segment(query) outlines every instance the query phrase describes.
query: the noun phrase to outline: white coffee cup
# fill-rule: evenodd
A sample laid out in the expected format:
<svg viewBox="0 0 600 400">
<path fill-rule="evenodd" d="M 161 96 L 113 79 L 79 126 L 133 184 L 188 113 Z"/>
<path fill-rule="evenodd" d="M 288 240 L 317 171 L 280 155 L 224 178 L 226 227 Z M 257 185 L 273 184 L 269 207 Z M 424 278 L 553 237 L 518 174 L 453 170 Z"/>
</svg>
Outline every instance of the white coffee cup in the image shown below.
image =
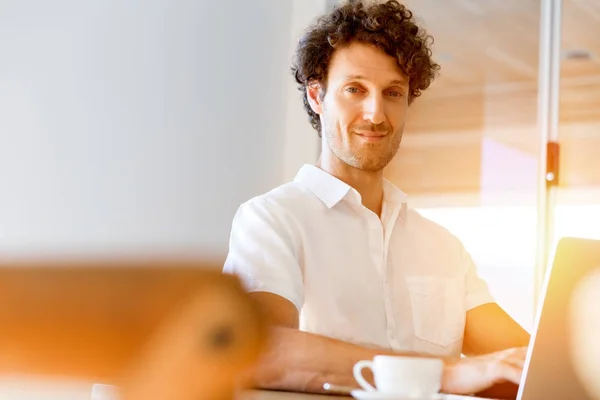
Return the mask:
<svg viewBox="0 0 600 400">
<path fill-rule="evenodd" d="M 380 355 L 371 360 L 362 360 L 355 364 L 353 370 L 354 376 L 356 380 L 364 390 L 373 392 L 376 391 L 397 394 L 407 397 L 426 398 L 433 396 L 440 391 L 443 371 L 443 363 L 442 359 L 399 356 L 390 356 Z M 376 387 L 371 386 L 363 376 L 362 372 L 364 368 L 370 368 L 373 373 Z"/>
</svg>

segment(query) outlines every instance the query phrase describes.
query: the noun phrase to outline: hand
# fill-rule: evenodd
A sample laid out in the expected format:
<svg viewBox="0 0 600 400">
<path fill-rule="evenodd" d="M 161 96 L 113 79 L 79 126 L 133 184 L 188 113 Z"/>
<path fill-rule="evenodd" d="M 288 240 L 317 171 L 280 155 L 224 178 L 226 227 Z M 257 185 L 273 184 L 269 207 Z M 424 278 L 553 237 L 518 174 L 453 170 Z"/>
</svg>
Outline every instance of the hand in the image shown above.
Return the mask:
<svg viewBox="0 0 600 400">
<path fill-rule="evenodd" d="M 491 387 L 496 384 L 510 382 L 518 385 L 520 381 L 527 351 L 526 347 L 510 349 L 482 356 L 463 358 L 453 363 L 446 364 L 442 382 L 442 391 L 446 393 L 459 394 L 471 394 L 480 392 Z"/>
</svg>

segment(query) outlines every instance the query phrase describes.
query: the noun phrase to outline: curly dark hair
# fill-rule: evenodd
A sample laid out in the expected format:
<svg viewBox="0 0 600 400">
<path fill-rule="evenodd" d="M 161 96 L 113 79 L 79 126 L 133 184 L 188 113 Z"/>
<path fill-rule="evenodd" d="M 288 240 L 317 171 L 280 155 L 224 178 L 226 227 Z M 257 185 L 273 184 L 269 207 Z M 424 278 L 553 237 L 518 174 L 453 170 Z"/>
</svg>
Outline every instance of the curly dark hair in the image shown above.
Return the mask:
<svg viewBox="0 0 600 400">
<path fill-rule="evenodd" d="M 365 5 L 362 1 L 353 1 L 335 7 L 331 12 L 320 17 L 315 24 L 309 27 L 298 43 L 292 68 L 292 72 L 302 93 L 304 106 L 312 126 L 321 137 L 321 125 L 319 117 L 311 108 L 308 101 L 306 91 L 307 86 L 318 81 L 323 89 L 322 96 L 326 90 L 326 83 L 329 65 L 335 49 L 346 46 L 353 42 L 371 44 L 397 59 L 398 65 L 409 80 L 409 104 L 425 90 L 433 82 L 440 67 L 432 58 L 431 46 L 434 39 L 417 25 L 410 10 L 395 0 L 390 0 L 382 4 Z"/>
</svg>

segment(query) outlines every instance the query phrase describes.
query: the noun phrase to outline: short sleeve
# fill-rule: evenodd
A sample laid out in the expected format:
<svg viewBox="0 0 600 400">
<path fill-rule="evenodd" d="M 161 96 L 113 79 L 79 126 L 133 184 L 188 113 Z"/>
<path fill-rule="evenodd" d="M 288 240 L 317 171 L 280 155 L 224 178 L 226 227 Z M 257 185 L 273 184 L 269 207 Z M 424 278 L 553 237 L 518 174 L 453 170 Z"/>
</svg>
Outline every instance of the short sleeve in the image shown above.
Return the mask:
<svg viewBox="0 0 600 400">
<path fill-rule="evenodd" d="M 228 255 L 223 269 L 224 273 L 234 274 L 240 278 L 247 291 L 252 292 L 268 292 L 282 297 L 293 303 L 300 312 L 304 301 L 303 277 L 297 253 L 298 246 L 293 234 L 290 219 L 282 212 L 277 213 L 277 207 L 260 198 L 256 198 L 241 206 L 234 217 L 231 230 Z"/>
<path fill-rule="evenodd" d="M 487 283 L 478 275 L 476 266 L 471 257 L 464 247 L 461 244 L 462 250 L 462 262 L 466 272 L 465 282 L 466 286 L 466 297 L 465 302 L 467 311 L 487 303 L 493 303 L 495 300 L 489 290 Z"/>
</svg>

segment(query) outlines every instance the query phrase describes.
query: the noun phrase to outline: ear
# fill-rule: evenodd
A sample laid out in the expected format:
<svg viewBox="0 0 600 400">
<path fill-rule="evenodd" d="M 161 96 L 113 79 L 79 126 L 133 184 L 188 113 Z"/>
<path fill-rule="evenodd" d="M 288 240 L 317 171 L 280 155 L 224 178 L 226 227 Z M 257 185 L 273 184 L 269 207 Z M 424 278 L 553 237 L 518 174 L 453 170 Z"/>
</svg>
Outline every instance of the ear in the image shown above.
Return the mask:
<svg viewBox="0 0 600 400">
<path fill-rule="evenodd" d="M 322 97 L 319 95 L 322 91 L 322 86 L 317 80 L 309 82 L 306 88 L 307 98 L 312 110 L 319 115 L 323 112 L 323 104 Z"/>
</svg>

